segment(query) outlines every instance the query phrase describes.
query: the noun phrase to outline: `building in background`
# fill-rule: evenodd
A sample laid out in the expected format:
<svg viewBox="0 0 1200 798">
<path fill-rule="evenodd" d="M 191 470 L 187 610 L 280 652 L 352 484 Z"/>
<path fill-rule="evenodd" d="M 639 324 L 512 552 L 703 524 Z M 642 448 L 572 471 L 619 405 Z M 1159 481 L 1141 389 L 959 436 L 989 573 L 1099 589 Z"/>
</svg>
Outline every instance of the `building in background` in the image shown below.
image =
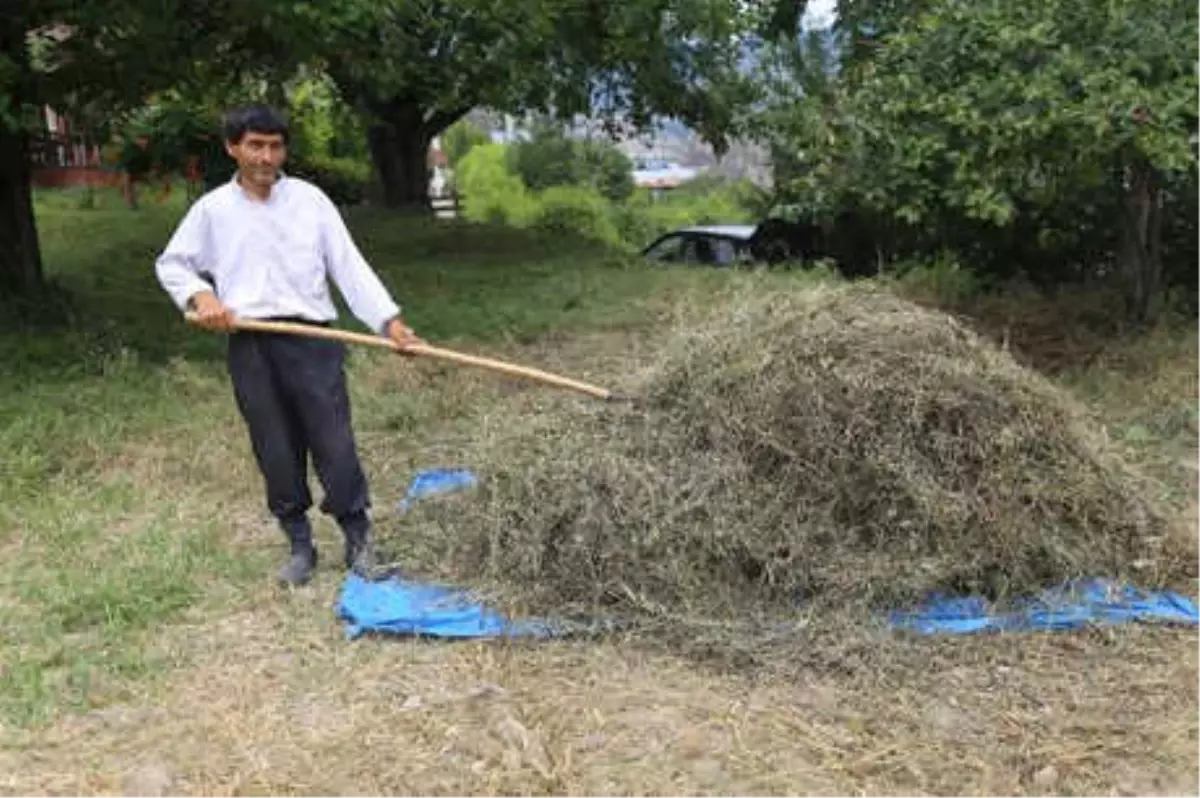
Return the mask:
<svg viewBox="0 0 1200 798">
<path fill-rule="evenodd" d="M 38 115 L 43 124 L 29 139 L 31 175 L 31 183 L 34 187 L 43 188 L 90 185 L 120 185 L 120 176 L 104 166 L 101 144 L 85 127 L 73 124 L 70 117 L 49 106 L 44 106 Z"/>
</svg>

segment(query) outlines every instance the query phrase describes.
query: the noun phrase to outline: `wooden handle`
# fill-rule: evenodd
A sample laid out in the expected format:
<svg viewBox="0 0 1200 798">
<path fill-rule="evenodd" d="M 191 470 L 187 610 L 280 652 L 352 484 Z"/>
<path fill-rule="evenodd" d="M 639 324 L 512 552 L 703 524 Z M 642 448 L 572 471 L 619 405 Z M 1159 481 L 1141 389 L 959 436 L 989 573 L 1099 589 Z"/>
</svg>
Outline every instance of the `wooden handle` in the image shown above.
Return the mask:
<svg viewBox="0 0 1200 798">
<path fill-rule="evenodd" d="M 615 396 L 605 388 L 538 369 L 522 366 L 495 359 L 466 354 L 443 348 L 426 345 L 399 346 L 389 338 L 343 330 L 299 323 L 257 320 L 253 319 L 235 319 L 234 328 L 240 330 L 292 334 L 384 348 L 407 354 L 429 357 L 459 364 L 477 367 L 496 372 L 529 379 L 549 385 L 575 391 L 601 399 L 611 399 Z M 189 311 L 184 316 L 189 323 L 197 323 L 198 315 Z"/>
</svg>

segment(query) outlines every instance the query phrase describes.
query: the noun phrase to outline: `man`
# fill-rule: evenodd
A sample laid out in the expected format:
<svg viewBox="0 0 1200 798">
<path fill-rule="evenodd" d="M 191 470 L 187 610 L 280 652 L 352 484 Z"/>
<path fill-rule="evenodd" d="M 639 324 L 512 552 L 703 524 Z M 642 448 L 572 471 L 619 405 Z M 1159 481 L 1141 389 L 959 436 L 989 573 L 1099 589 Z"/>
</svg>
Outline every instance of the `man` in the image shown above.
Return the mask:
<svg viewBox="0 0 1200 798">
<path fill-rule="evenodd" d="M 368 486 L 357 454 L 344 371 L 345 349 L 340 343 L 300 336 L 234 331 L 235 318 L 271 319 L 325 325 L 337 319 L 326 279 L 331 277 L 354 315 L 369 328 L 405 347 L 422 342 L 402 320 L 399 308 L 357 249 L 334 203 L 315 185 L 282 173 L 290 132 L 282 116 L 268 107 L 254 106 L 230 111 L 224 125 L 225 146 L 238 168 L 231 180 L 203 195 L 189 210 L 155 264 L 158 281 L 179 309 L 195 311 L 201 327 L 229 333 L 228 366 L 237 404 L 247 426 L 256 461 L 264 480 L 267 505 L 290 541 L 290 556 L 278 575 L 288 585 L 306 584 L 318 562 L 307 511 L 312 507 L 307 468 L 310 453 L 325 495 L 320 510 L 335 518 L 344 535 L 346 567 L 365 577 L 373 567 Z"/>
</svg>

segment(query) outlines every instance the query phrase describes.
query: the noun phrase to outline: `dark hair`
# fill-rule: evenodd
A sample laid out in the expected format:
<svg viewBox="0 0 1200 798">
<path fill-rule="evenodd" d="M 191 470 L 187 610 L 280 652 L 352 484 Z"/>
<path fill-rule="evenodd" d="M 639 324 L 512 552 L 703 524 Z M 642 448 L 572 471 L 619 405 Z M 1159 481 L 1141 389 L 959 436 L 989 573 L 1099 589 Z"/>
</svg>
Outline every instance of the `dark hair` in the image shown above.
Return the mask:
<svg viewBox="0 0 1200 798">
<path fill-rule="evenodd" d="M 281 134 L 286 144 L 289 139 L 289 131 L 287 119 L 274 108 L 264 105 L 251 105 L 232 109 L 226 113 L 223 123 L 223 135 L 226 140 L 235 144 L 239 142 L 247 132 L 266 134 Z"/>
</svg>

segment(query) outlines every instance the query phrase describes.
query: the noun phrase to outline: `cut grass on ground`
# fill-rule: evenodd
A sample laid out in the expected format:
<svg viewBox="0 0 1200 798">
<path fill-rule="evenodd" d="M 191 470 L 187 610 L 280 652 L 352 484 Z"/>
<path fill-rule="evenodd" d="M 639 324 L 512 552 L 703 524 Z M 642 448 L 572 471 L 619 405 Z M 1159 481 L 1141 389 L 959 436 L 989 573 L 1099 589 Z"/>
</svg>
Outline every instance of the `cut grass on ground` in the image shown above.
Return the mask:
<svg viewBox="0 0 1200 798">
<path fill-rule="evenodd" d="M 759 792 L 1195 792 L 1197 778 L 1196 647 L 1194 631 L 1119 630 L 1046 638 L 941 643 L 933 649 L 897 649 L 897 666 L 885 673 L 815 672 L 806 684 L 758 684 L 610 643 L 518 647 L 345 643 L 331 611 L 339 574 L 324 568 L 312 588 L 287 596 L 269 584 L 283 542 L 263 511 L 258 478 L 225 378 L 219 339 L 185 328 L 154 282 L 152 263 L 181 208 L 146 203 L 142 210 L 39 207 L 48 271 L 72 293 L 78 321 L 69 328 L 27 326 L 1 333 L 0 444 L 6 452 L 0 482 L 0 608 L 6 621 L 0 659 L 0 786 L 5 792 L 559 792 L 718 793 Z M 396 221 L 379 211 L 351 214 L 351 228 L 420 331 L 433 341 L 509 356 L 604 384 L 643 359 L 658 316 L 686 295 L 701 303 L 741 277 L 719 271 L 647 270 L 584 244 L 535 239 L 513 231 Z M 384 536 L 405 533 L 391 509 L 417 468 L 470 464 L 478 434 L 551 402 L 580 401 L 484 374 L 356 351 L 349 369 L 357 426 Z M 1111 357 L 1061 376 L 1149 464 L 1195 458 L 1195 326 L 1109 347 Z M 1168 467 L 1155 472 L 1181 507 L 1195 494 L 1192 472 Z M 333 554 L 340 544 L 334 529 L 320 518 L 318 542 Z M 928 669 L 903 667 L 925 657 Z"/>
</svg>

